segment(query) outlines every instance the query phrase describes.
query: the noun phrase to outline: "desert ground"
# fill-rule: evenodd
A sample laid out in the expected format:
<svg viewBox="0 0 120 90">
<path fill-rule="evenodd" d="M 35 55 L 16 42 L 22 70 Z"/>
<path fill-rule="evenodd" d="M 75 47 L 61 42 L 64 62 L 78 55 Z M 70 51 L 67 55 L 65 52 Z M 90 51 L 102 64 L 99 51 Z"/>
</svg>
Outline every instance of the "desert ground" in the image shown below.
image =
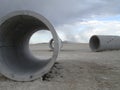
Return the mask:
<svg viewBox="0 0 120 90">
<path fill-rule="evenodd" d="M 30 82 L 19 82 L 13 81 L 1 75 L 0 76 L 0 90 L 120 90 L 120 50 L 107 51 L 97 52 L 92 52 L 90 49 L 88 44 L 86 44 L 64 43 L 62 48 L 56 61 L 55 64 L 49 73 L 38 79 Z M 52 53 L 52 52 L 48 46 L 47 44 L 37 44 L 35 45 L 30 45 L 31 52 L 38 58 L 49 58 Z"/>
</svg>

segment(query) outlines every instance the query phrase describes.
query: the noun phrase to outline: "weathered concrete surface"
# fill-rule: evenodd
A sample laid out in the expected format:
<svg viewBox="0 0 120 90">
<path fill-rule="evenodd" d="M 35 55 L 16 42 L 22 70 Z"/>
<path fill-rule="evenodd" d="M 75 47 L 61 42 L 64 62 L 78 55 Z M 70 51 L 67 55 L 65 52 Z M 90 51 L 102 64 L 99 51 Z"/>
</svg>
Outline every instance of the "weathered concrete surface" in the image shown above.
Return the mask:
<svg viewBox="0 0 120 90">
<path fill-rule="evenodd" d="M 20 81 L 29 81 L 34 80 L 42 76 L 47 73 L 54 64 L 57 58 L 59 50 L 59 38 L 54 28 L 48 20 L 40 14 L 33 11 L 25 10 L 18 11 L 20 10 L 12 12 L 11 12 L 3 17 L 4 18 L 0 18 L 0 73 L 1 73 L 5 76 L 13 80 Z M 40 30 L 44 30 L 50 31 L 52 38 L 53 36 L 54 42 L 54 47 L 53 54 L 49 60 L 48 58 L 45 62 L 44 59 L 39 59 L 39 60 L 33 57 L 29 51 L 29 41 L 31 37 L 35 32 L 40 31 Z M 43 36 L 42 38 L 44 38 Z"/>
<path fill-rule="evenodd" d="M 89 45 L 92 51 L 98 52 L 99 51 L 112 50 L 120 50 L 120 36 L 106 35 L 94 35 L 90 38 L 89 43 Z"/>
<path fill-rule="evenodd" d="M 4 76 L 0 76 L 0 90 L 120 90 L 120 51 L 113 51 L 97 52 L 92 52 L 89 48 L 88 44 L 64 44 L 64 45 L 58 58 L 57 62 L 51 71 L 47 75 L 43 77 L 44 81 L 42 79 L 38 79 L 31 82 L 15 82 L 5 78 Z M 41 53 L 40 50 L 45 53 L 46 51 L 48 54 L 52 54 L 47 52 L 51 52 L 49 49 L 49 46 L 47 46 L 43 45 L 37 45 L 31 46 L 34 53 L 38 55 Z M 46 47 L 48 47 L 48 49 L 47 50 Z M 44 48 L 43 47 L 43 46 L 46 46 Z M 45 48 L 46 49 L 45 51 L 44 49 Z"/>
</svg>

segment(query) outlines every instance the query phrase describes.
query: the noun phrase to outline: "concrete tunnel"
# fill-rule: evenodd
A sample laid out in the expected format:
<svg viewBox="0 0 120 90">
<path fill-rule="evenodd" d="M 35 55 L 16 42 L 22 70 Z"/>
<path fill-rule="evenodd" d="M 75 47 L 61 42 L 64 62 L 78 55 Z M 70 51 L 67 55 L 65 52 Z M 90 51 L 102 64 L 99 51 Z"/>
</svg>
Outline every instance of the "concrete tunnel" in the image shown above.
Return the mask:
<svg viewBox="0 0 120 90">
<path fill-rule="evenodd" d="M 54 50 L 54 39 L 52 38 L 49 42 L 49 48 L 52 50 Z M 63 45 L 63 43 L 61 39 L 59 37 L 59 39 L 60 51 L 62 49 Z"/>
<path fill-rule="evenodd" d="M 120 50 L 120 36 L 106 35 L 94 35 L 90 38 L 89 43 L 89 45 L 92 51 L 98 52 L 99 51 L 112 50 Z"/>
<path fill-rule="evenodd" d="M 36 79 L 47 73 L 53 65 L 58 55 L 59 49 L 59 38 L 54 28 L 48 20 L 40 14 L 33 11 L 27 10 L 20 10 L 12 12 L 11 12 L 3 16 L 0 20 L 0 73 L 9 78 L 13 80 L 20 81 L 28 81 Z M 54 41 L 54 48 L 52 57 L 46 60 L 41 59 L 39 60 L 31 55 L 29 48 L 29 40 L 33 33 L 39 30 L 43 30 L 41 29 L 49 30 L 51 33 L 53 37 Z"/>
</svg>

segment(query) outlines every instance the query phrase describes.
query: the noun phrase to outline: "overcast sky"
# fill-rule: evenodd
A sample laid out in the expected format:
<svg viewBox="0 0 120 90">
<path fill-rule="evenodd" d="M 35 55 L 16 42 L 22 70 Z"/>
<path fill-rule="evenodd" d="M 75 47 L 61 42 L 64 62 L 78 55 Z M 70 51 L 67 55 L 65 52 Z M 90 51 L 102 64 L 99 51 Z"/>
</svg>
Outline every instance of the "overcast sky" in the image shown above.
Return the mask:
<svg viewBox="0 0 120 90">
<path fill-rule="evenodd" d="M 64 41 L 65 40 L 73 42 L 88 43 L 90 37 L 95 34 L 114 35 L 120 35 L 120 0 L 1 0 L 0 2 L 4 4 L 2 5 L 0 5 L 0 11 L 3 11 L 7 10 L 6 7 L 8 6 L 13 9 L 15 5 L 17 8 L 18 9 L 26 9 L 31 8 L 31 10 L 36 10 L 38 11 L 44 16 L 52 23 L 61 39 Z M 34 43 L 41 41 L 37 39 L 41 37 L 41 36 L 48 35 L 45 39 L 46 40 L 50 38 L 51 37 L 48 32 L 43 32 L 39 33 L 39 36 L 38 33 L 34 35 L 31 42 Z M 11 2 L 11 1 L 13 1 L 12 5 Z M 43 38 L 42 40 L 44 40 Z M 7 5 L 4 5 L 5 4 Z M 1 13 L 3 12 L 0 12 Z"/>
</svg>

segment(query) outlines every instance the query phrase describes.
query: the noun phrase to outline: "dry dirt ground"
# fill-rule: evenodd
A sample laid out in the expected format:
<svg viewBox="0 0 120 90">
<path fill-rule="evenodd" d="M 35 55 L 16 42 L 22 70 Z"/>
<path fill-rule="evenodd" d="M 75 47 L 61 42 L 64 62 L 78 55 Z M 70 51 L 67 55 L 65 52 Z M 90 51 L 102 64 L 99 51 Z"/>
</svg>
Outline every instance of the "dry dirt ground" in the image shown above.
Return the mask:
<svg viewBox="0 0 120 90">
<path fill-rule="evenodd" d="M 1 75 L 0 78 L 0 90 L 120 90 L 120 50 L 110 51 L 96 52 L 92 52 L 89 48 L 88 44 L 63 44 L 63 47 L 54 66 L 49 73 L 38 79 L 30 82 L 16 82 L 8 79 Z M 38 44 L 36 45 L 31 45 L 31 50 L 39 59 L 39 57 L 44 58 L 51 54 L 51 52 L 48 46 L 44 44 L 40 45 Z M 44 45 L 44 49 L 43 47 Z"/>
</svg>

